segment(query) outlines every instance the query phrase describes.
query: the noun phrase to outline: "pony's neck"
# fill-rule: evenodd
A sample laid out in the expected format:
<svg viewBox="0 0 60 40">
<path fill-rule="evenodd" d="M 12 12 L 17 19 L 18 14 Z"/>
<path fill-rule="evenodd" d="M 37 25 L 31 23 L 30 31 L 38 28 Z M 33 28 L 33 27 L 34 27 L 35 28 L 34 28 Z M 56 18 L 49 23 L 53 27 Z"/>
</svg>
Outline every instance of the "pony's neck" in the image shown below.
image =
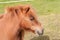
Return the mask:
<svg viewBox="0 0 60 40">
<path fill-rule="evenodd" d="M 9 40 L 13 38 L 15 36 L 13 35 L 17 35 L 15 34 L 19 28 L 19 23 L 20 23 L 16 15 L 10 14 L 5 14 L 3 18 L 0 22 L 0 40 Z"/>
</svg>

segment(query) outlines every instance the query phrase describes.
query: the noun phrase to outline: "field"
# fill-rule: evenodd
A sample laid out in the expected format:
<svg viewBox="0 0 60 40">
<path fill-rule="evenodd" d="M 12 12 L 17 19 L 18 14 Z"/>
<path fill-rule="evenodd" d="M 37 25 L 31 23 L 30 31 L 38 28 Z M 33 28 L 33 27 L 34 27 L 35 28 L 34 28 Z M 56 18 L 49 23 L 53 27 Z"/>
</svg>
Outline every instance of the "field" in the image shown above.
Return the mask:
<svg viewBox="0 0 60 40">
<path fill-rule="evenodd" d="M 21 1 L 21 2 L 16 2 L 16 3 L 0 3 L 0 12 L 1 14 L 4 13 L 4 8 L 9 6 L 20 5 L 20 4 L 23 4 L 23 5 L 30 4 L 36 10 L 36 13 L 37 13 L 39 20 L 42 24 L 43 27 L 44 27 L 44 35 L 43 36 L 36 37 L 37 36 L 30 32 L 26 32 L 27 33 L 27 35 L 25 35 L 25 40 L 32 39 L 32 40 L 60 40 L 60 0 L 31 0 L 31 1 Z M 1 2 L 5 2 L 8 1 L 8 0 L 0 0 Z M 10 1 L 10 0 L 9 0 Z M 44 38 L 44 39 L 43 39 Z"/>
</svg>

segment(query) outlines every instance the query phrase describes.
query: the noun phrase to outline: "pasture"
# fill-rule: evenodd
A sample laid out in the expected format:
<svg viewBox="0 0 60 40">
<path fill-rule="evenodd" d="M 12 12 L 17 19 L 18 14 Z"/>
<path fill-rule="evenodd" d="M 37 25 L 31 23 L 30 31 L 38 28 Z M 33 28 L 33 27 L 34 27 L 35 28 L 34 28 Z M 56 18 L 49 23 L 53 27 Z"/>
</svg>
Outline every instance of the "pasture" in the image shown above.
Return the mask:
<svg viewBox="0 0 60 40">
<path fill-rule="evenodd" d="M 50 39 L 49 40 L 60 40 L 60 0 L 31 0 L 31 1 L 21 1 L 21 2 L 15 2 L 15 3 L 0 3 L 0 12 L 2 14 L 4 13 L 4 8 L 10 6 L 20 5 L 21 3 L 22 5 L 30 4 L 34 8 L 37 14 L 40 22 L 42 23 L 42 25 L 44 27 L 44 35 L 43 36 L 45 36 Z M 25 35 L 25 40 L 27 40 L 32 38 L 32 40 L 35 40 L 35 38 L 34 37 L 36 37 L 36 35 L 34 35 L 33 33 L 30 33 L 30 32 L 26 32 L 27 35 Z M 0 2 L 5 2 L 8 1 L 8 0 L 0 0 Z M 40 39 L 42 40 L 41 38 L 39 39 L 39 38 L 36 38 L 36 40 L 40 40 Z M 41 36 L 42 38 L 45 38 Z M 44 40 L 46 40 L 46 38 Z M 9 0 L 10 1 L 10 0 Z M 19 1 L 19 0 L 18 0 Z M 39 37 L 40 37 L 40 36 Z"/>
</svg>

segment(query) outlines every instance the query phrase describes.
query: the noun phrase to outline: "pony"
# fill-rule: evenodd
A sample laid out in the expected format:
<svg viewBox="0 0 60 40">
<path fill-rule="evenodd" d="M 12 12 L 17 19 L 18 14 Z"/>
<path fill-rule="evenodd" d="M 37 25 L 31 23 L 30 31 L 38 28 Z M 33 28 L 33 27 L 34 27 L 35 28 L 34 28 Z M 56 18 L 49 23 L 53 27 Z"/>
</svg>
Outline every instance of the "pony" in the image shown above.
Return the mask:
<svg viewBox="0 0 60 40">
<path fill-rule="evenodd" d="M 32 8 L 28 5 L 23 5 L 25 6 L 22 5 L 18 5 L 20 6 L 15 6 L 7 7 L 5 10 L 5 14 L 0 15 L 0 40 L 24 40 L 24 32 L 26 31 L 30 31 L 35 34 L 40 35 L 44 34 L 43 33 L 43 26 L 42 28 L 41 24 L 37 19 L 37 17 L 35 13 Z"/>
</svg>

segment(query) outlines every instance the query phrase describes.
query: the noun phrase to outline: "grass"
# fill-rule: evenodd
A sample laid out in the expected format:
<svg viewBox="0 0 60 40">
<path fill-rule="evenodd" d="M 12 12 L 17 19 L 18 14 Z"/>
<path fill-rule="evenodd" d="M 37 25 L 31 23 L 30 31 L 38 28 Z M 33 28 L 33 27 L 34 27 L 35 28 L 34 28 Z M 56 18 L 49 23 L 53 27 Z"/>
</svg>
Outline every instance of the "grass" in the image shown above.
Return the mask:
<svg viewBox="0 0 60 40">
<path fill-rule="evenodd" d="M 59 10 L 60 10 L 60 0 L 38 0 L 36 1 L 36 0 L 34 0 L 30 2 L 18 2 L 18 3 L 8 3 L 8 4 L 0 4 L 0 12 L 3 13 L 4 11 L 2 11 L 7 6 L 17 5 L 17 4 L 29 4 L 32 5 L 37 11 L 38 14 L 52 14 L 53 13 L 53 14 L 59 14 L 60 11 Z M 1 1 L 5 1 L 5 0 L 1 0 Z M 7 0 L 6 1 L 7 1 Z"/>
<path fill-rule="evenodd" d="M 39 20 L 42 24 L 45 30 L 44 33 L 44 35 L 49 35 L 47 36 L 51 39 L 49 40 L 55 40 L 53 39 L 57 40 L 55 39 L 60 40 L 60 0 L 34 0 L 30 2 L 22 2 L 12 3 L 4 4 L 0 4 L 0 13 L 4 13 L 4 8 L 9 6 L 13 6 L 22 4 L 27 5 L 25 4 L 30 4 L 37 12 L 39 19 Z M 36 35 L 33 34 L 28 32 L 26 36 L 25 34 L 25 40 L 27 40 L 33 37 L 34 36 Z M 7 1 L 9 0 L 0 0 L 2 2 Z M 41 38 L 36 38 L 37 39 L 36 40 L 40 40 Z M 32 40 L 35 40 L 35 37 L 34 39 Z M 27 39 L 27 37 L 28 37 L 28 38 Z M 44 37 L 43 36 L 43 38 L 44 38 Z M 44 39 L 42 39 L 42 40 L 43 40 Z"/>
</svg>

